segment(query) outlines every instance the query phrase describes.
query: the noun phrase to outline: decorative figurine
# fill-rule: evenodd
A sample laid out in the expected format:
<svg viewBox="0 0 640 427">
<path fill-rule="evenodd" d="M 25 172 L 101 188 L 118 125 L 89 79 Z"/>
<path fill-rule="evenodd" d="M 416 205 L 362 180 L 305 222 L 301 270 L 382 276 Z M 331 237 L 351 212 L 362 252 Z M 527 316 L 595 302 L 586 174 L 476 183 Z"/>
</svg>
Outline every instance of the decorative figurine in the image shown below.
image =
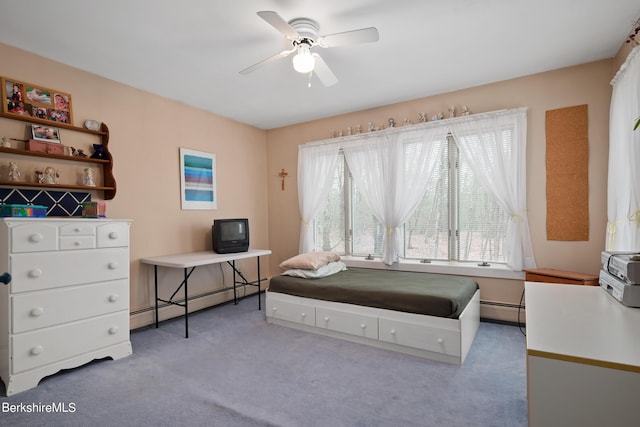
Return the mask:
<svg viewBox="0 0 640 427">
<path fill-rule="evenodd" d="M 85 185 L 88 186 L 94 186 L 96 185 L 94 179 L 94 173 L 92 168 L 84 168 L 85 178 Z"/>
<path fill-rule="evenodd" d="M 11 146 L 10 141 L 9 143 L 9 138 L 5 136 L 3 136 L 1 140 L 0 146 L 4 148 L 10 148 Z"/>
<path fill-rule="evenodd" d="M 9 162 L 8 171 L 8 177 L 9 181 L 19 181 L 21 174 L 16 163 L 12 161 Z"/>
<path fill-rule="evenodd" d="M 455 116 L 455 106 L 451 106 L 448 108 L 449 114 L 449 118 L 454 118 Z"/>
<path fill-rule="evenodd" d="M 470 114 L 470 112 L 467 106 L 465 105 L 462 106 L 462 111 L 461 115 L 464 116 L 466 116 Z"/>
<path fill-rule="evenodd" d="M 404 126 L 411 125 L 413 124 L 411 120 L 407 118 L 405 118 L 403 122 Z"/>
<path fill-rule="evenodd" d="M 101 144 L 93 144 L 93 148 L 94 152 L 90 157 L 90 158 L 99 159 L 107 159 L 107 155 L 104 151 L 104 146 Z"/>
<path fill-rule="evenodd" d="M 372 122 L 369 122 L 368 125 L 368 131 L 370 132 L 375 130 L 374 126 Z"/>
<path fill-rule="evenodd" d="M 57 184 L 59 181 L 59 174 L 54 168 L 49 166 L 42 171 L 35 170 L 38 183 L 53 184 Z"/>
<path fill-rule="evenodd" d="M 361 127 L 361 125 L 357 125 L 356 128 L 356 134 L 360 134 L 362 130 Z"/>
<path fill-rule="evenodd" d="M 420 112 L 419 115 L 419 121 L 420 123 L 424 123 L 427 122 L 427 117 L 425 112 Z"/>
<path fill-rule="evenodd" d="M 352 129 L 349 125 L 349 127 L 347 127 L 347 136 L 353 135 L 352 134 Z"/>
<path fill-rule="evenodd" d="M 391 128 L 395 127 L 395 120 L 393 118 L 389 118 L 388 121 L 389 128 Z"/>
<path fill-rule="evenodd" d="M 434 116 L 433 116 L 431 120 L 433 121 L 442 120 L 444 118 L 444 114 L 441 112 Z"/>
</svg>

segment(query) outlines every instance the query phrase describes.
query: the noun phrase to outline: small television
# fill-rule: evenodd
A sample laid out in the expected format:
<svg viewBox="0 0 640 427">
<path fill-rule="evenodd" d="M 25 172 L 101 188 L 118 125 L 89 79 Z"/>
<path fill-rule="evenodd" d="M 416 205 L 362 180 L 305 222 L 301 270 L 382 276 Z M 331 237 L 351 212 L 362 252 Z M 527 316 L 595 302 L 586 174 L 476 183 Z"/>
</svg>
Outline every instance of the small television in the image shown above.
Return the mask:
<svg viewBox="0 0 640 427">
<path fill-rule="evenodd" d="M 248 219 L 244 218 L 238 219 L 215 219 L 212 228 L 212 234 L 213 250 L 217 253 L 223 254 L 228 253 L 246 252 L 249 248 L 249 226 Z"/>
</svg>

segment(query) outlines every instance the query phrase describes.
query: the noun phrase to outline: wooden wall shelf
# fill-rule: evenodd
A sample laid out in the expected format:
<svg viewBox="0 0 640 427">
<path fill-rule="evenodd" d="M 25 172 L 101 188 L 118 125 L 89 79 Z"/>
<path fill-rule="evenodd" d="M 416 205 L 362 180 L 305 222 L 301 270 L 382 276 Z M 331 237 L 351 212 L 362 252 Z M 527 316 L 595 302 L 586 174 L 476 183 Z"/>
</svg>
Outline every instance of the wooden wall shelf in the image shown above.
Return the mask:
<svg viewBox="0 0 640 427">
<path fill-rule="evenodd" d="M 17 120 L 32 123 L 36 123 L 77 132 L 81 132 L 96 135 L 100 137 L 104 153 L 108 159 L 93 159 L 89 157 L 80 157 L 45 153 L 13 148 L 8 148 L 0 147 L 0 153 L 5 153 L 26 156 L 46 158 L 75 162 L 85 162 L 100 165 L 103 171 L 103 186 L 86 186 L 70 184 L 48 184 L 31 182 L 0 180 L 0 185 L 4 186 L 19 187 L 50 188 L 56 188 L 89 191 L 96 190 L 104 192 L 104 199 L 109 200 L 114 199 L 116 192 L 116 183 L 113 173 L 113 159 L 108 149 L 109 135 L 108 127 L 103 123 L 100 130 L 95 131 L 63 123 L 57 123 L 28 116 L 22 116 L 0 112 L 0 117 L 13 120 Z"/>
</svg>

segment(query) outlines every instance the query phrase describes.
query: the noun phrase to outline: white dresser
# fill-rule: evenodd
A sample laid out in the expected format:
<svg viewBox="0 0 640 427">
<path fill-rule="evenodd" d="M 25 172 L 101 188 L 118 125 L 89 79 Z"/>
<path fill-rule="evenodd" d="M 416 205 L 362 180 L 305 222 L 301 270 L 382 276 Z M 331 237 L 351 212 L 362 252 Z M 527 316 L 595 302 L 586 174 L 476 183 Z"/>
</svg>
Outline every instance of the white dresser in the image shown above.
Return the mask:
<svg viewBox="0 0 640 427">
<path fill-rule="evenodd" d="M 0 274 L 7 272 L 12 276 L 9 284 L 0 284 L 0 376 L 5 384 L 8 396 L 37 386 L 41 379 L 60 370 L 80 366 L 94 359 L 110 357 L 115 360 L 132 354 L 129 333 L 129 221 L 100 219 L 1 218 L 0 223 Z"/>
</svg>

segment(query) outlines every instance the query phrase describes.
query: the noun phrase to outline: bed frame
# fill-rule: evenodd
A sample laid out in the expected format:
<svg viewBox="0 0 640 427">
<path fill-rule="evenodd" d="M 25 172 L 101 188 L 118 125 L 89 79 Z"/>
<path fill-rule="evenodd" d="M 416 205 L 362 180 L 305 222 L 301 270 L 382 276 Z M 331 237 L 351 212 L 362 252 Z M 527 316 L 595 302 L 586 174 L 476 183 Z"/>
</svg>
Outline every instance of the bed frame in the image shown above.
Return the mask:
<svg viewBox="0 0 640 427">
<path fill-rule="evenodd" d="M 270 323 L 329 336 L 443 362 L 462 365 L 469 351 L 478 329 L 480 320 L 479 289 L 457 319 L 437 317 L 314 299 L 273 292 L 266 290 L 266 320 Z"/>
</svg>

